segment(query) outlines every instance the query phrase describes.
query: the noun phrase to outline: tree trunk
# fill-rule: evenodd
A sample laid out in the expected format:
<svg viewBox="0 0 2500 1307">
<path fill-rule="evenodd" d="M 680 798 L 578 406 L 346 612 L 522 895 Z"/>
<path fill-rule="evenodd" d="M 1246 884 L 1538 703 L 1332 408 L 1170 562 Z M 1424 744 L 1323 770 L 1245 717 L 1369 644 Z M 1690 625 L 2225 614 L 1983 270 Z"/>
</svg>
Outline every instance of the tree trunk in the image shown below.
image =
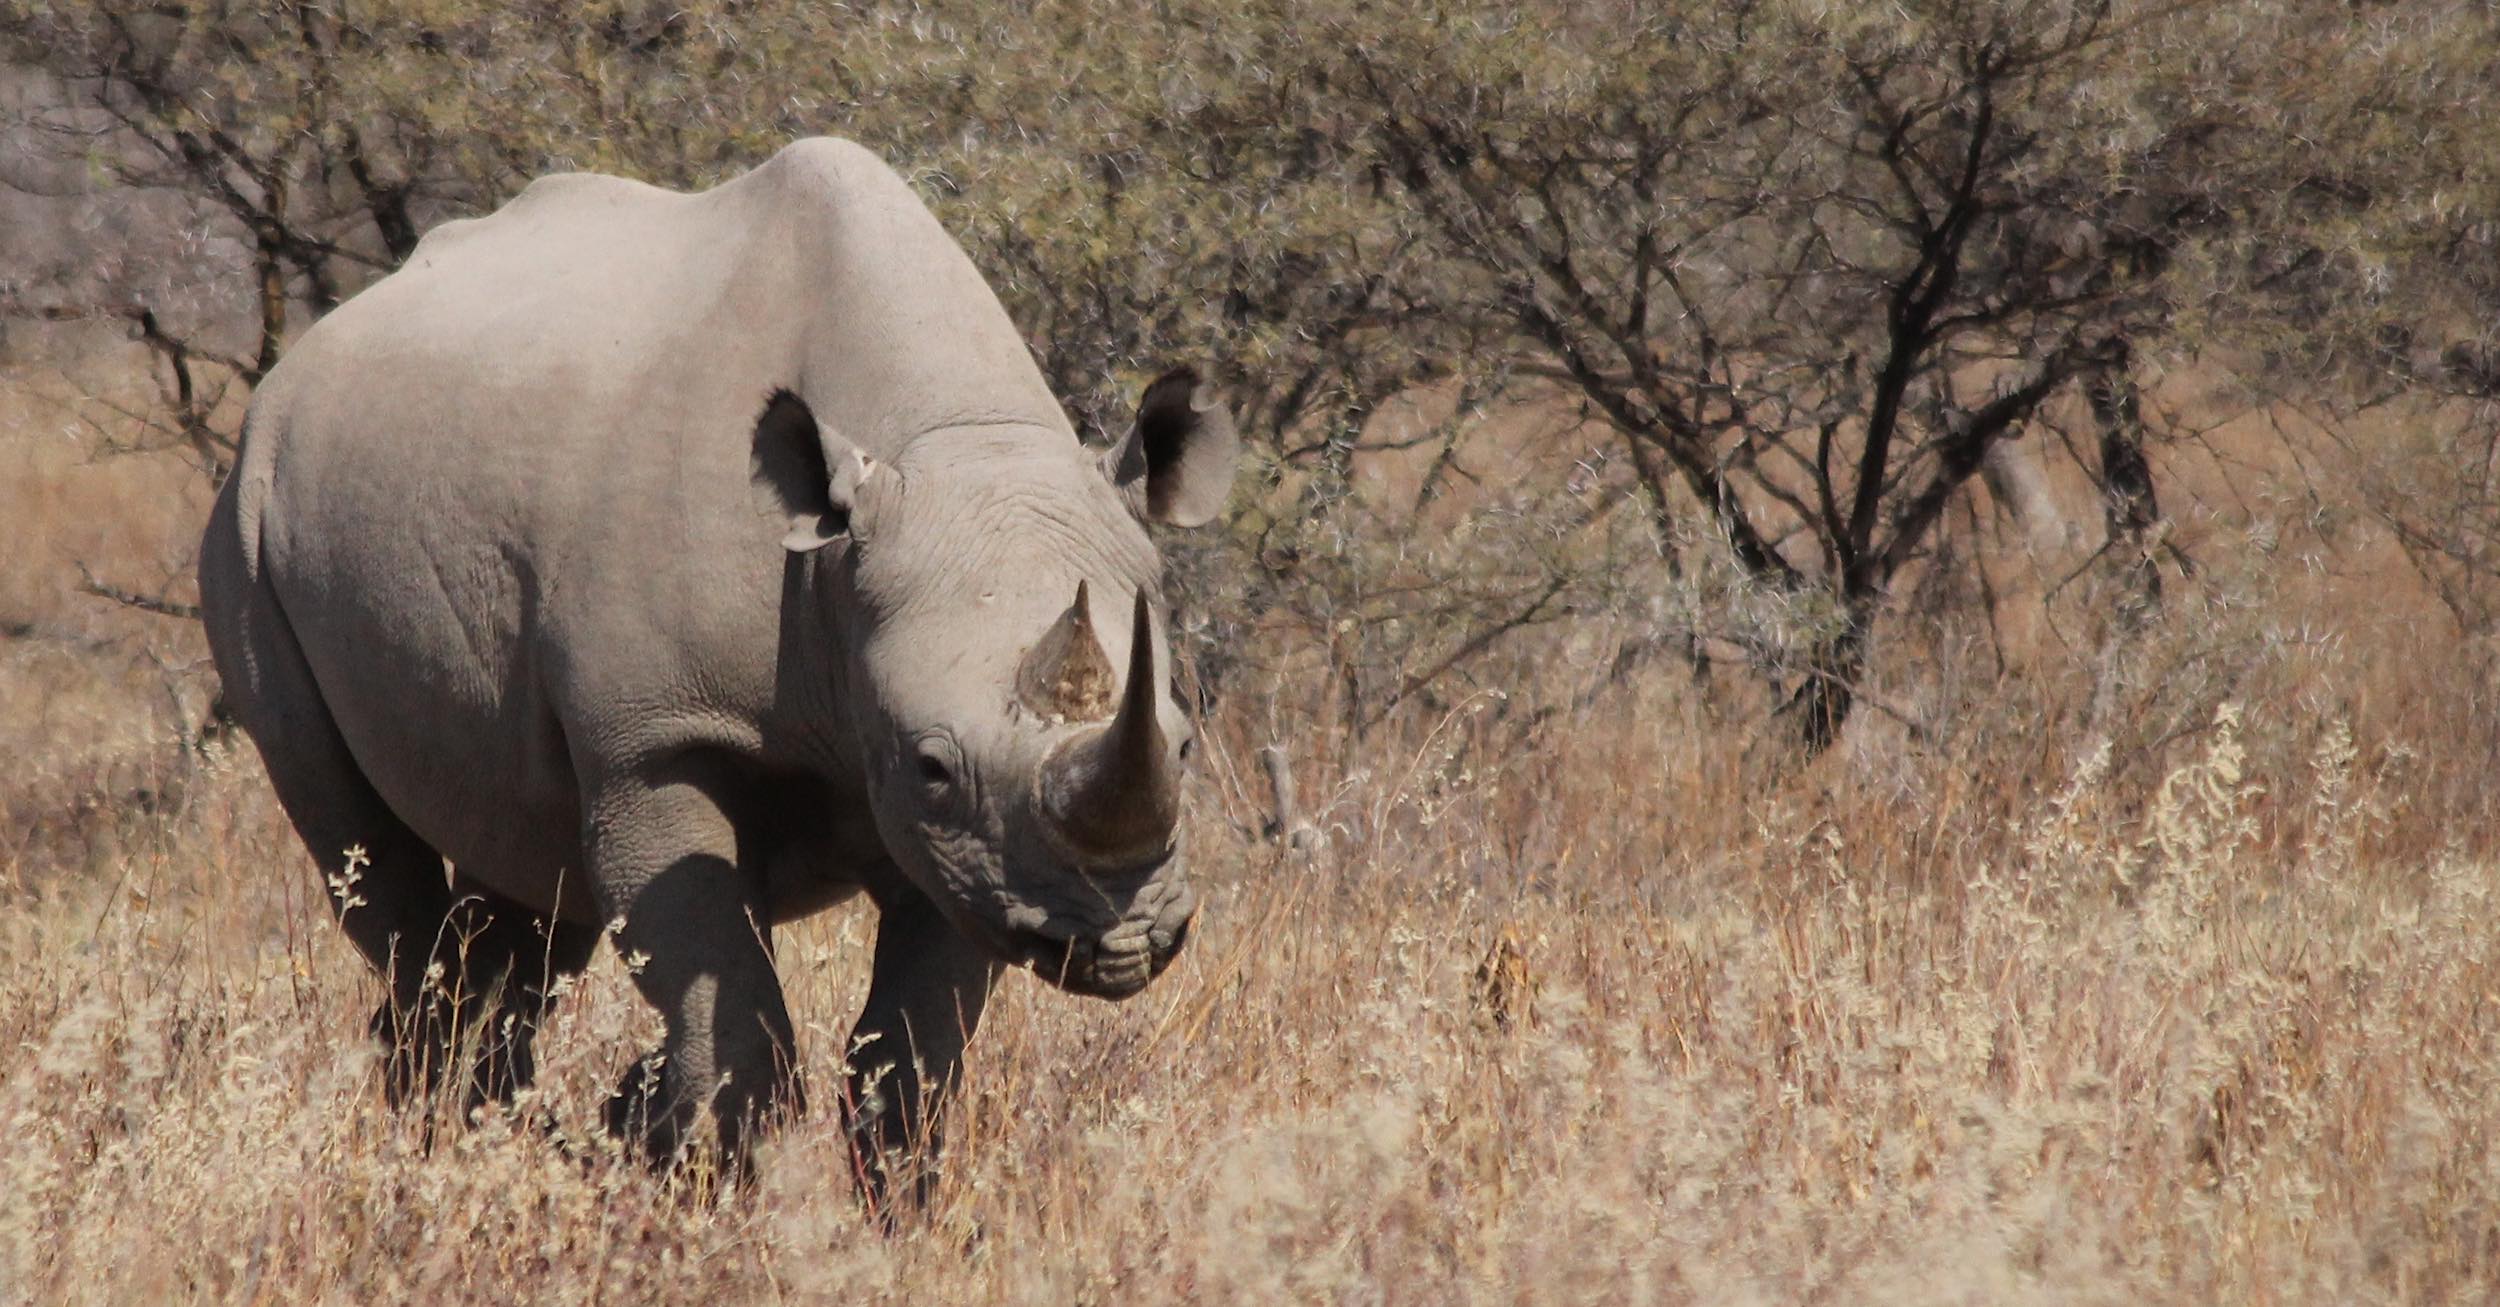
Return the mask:
<svg viewBox="0 0 2500 1307">
<path fill-rule="evenodd" d="M 2001 440 L 1992 443 L 1981 461 L 1981 476 L 1999 505 L 2012 519 L 2034 549 L 2057 549 L 2075 544 L 2074 530 L 2060 509 L 2032 450 L 2019 440 Z"/>
<path fill-rule="evenodd" d="M 1259 750 L 1259 758 L 1269 780 L 1273 816 L 1262 833 L 1266 838 L 1280 842 L 1296 853 L 1306 853 L 1319 847 L 1323 839 L 1317 829 L 1301 816 L 1291 772 L 1290 759 L 1283 745 L 1272 743 Z"/>
<path fill-rule="evenodd" d="M 1870 594 L 1851 597 L 1845 604 L 1847 616 L 1840 628 L 1818 644 L 1810 656 L 1804 676 L 1783 710 L 1796 713 L 1800 744 L 1808 758 L 1818 756 L 1837 742 L 1855 706 L 1857 682 L 1864 669 L 1871 642 L 1876 599 Z"/>
<path fill-rule="evenodd" d="M 2086 393 L 2098 427 L 2104 519 L 2110 548 L 2126 576 L 2128 588 L 2119 605 L 2119 616 L 2130 626 L 2141 625 L 2160 605 L 2163 584 L 2154 557 L 2161 518 L 2151 470 L 2143 450 L 2140 397 L 2122 345 L 2117 363 L 2092 375 Z"/>
</svg>

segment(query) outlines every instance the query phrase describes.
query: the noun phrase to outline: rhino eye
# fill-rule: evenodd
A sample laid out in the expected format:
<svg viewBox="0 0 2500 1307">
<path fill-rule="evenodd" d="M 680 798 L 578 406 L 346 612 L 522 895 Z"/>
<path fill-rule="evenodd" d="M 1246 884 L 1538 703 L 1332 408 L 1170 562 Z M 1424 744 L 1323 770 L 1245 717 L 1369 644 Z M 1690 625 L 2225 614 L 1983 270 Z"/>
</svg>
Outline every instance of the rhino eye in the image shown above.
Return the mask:
<svg viewBox="0 0 2500 1307">
<path fill-rule="evenodd" d="M 915 769 L 923 785 L 935 794 L 949 791 L 955 786 L 959 757 L 954 745 L 945 735 L 932 733 L 917 740 L 915 747 Z"/>
</svg>

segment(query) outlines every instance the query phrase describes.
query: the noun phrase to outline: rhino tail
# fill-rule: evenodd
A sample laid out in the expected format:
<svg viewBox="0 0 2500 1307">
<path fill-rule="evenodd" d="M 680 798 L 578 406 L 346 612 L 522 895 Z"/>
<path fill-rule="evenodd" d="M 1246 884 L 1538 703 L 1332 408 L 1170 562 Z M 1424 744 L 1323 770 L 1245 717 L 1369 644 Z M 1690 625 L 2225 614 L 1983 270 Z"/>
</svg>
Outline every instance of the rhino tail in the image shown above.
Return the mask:
<svg viewBox="0 0 2500 1307">
<path fill-rule="evenodd" d="M 269 654 L 272 626 L 282 624 L 266 572 L 264 544 L 265 518 L 273 487 L 275 453 L 266 414 L 257 403 L 248 414 L 238 441 L 238 455 L 212 506 L 198 555 L 197 574 L 200 613 L 221 684 L 220 705 L 231 710 L 239 697 L 248 700 Z"/>
<path fill-rule="evenodd" d="M 212 510 L 209 545 L 203 550 L 203 560 L 220 548 L 235 550 L 241 581 L 254 584 L 262 579 L 263 543 L 263 516 L 274 486 L 275 441 L 269 437 L 270 419 L 263 406 L 256 403 L 248 409 L 237 442 L 237 458 L 218 497 L 221 508 L 230 506 L 230 514 Z M 202 579 L 204 592 L 208 578 L 204 567 Z"/>
</svg>

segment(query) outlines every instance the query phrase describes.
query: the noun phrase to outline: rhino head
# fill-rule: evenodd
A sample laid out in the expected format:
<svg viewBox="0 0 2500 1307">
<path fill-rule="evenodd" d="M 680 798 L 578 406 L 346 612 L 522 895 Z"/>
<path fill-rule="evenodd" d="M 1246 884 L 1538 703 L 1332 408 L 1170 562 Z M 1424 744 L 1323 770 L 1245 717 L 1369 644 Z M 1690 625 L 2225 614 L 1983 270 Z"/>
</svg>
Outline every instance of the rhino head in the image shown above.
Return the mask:
<svg viewBox="0 0 2500 1307">
<path fill-rule="evenodd" d="M 1071 991 L 1118 999 L 1137 992 L 1166 968 L 1185 940 L 1195 904 L 1181 848 L 1180 782 L 1195 730 L 1169 692 L 1173 666 L 1162 627 L 1162 562 L 1143 524 L 1204 525 L 1228 496 L 1239 443 L 1230 418 L 1184 368 L 1148 387 L 1128 438 L 1099 452 L 1051 431 L 1017 423 L 941 428 L 876 459 L 799 411 L 786 415 L 788 550 L 815 559 L 805 587 L 836 652 L 825 678 L 866 782 L 880 837 L 908 880 L 960 929 L 999 956 Z M 774 412 L 759 429 L 759 480 L 768 479 Z"/>
</svg>

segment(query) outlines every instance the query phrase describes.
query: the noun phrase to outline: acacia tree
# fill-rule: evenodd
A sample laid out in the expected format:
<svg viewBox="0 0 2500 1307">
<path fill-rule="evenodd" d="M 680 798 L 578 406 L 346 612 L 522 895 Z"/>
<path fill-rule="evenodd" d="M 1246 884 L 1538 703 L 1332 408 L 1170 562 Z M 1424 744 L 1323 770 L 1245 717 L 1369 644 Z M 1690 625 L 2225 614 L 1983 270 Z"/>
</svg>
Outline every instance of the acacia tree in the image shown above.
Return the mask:
<svg viewBox="0 0 2500 1307">
<path fill-rule="evenodd" d="M 1364 114 L 1361 138 L 1436 234 L 1445 278 L 1614 428 L 1655 513 L 1698 508 L 1755 581 L 1803 601 L 1821 633 L 1791 666 L 1789 704 L 1808 748 L 1828 746 L 1849 715 L 1886 594 L 1927 548 L 1949 502 L 2063 388 L 2089 385 L 2107 419 L 2101 466 L 2116 527 L 2142 535 L 2156 510 L 2126 372 L 2137 343 L 2160 338 L 2171 308 L 2168 252 L 2214 209 L 2194 158 L 2212 123 L 2144 113 L 2131 78 L 2158 68 L 2166 20 L 2118 5 L 1940 0 L 1879 21 L 1822 7 L 1769 3 L 1522 15 L 1456 5 L 1415 27 L 1347 27 L 1337 79 Z"/>
<path fill-rule="evenodd" d="M 1436 371 L 1410 330 L 1395 353 L 1367 346 L 1419 321 L 1392 267 L 1351 280 L 1340 269 L 1374 253 L 1322 158 L 1219 127 L 1299 111 L 1241 70 L 1262 52 L 1238 48 L 1215 67 L 1191 26 L 1140 23 L 1115 47 L 1096 40 L 1106 5 L 1081 3 L 959 11 L 707 3 L 335 5 L 324 0 L 49 3 L 0 0 L 0 55 L 58 76 L 72 101 L 36 125 L 58 153 L 81 158 L 124 190 L 173 193 L 198 203 L 245 252 L 240 268 L 207 270 L 247 282 L 254 320 L 185 330 L 145 303 L 0 305 L 19 314 L 130 316 L 188 387 L 192 367 L 211 365 L 249 386 L 270 368 L 299 324 L 406 257 L 434 221 L 488 209 L 537 174 L 576 167 L 612 171 L 682 188 L 720 181 L 800 134 L 832 131 L 866 140 L 911 174 L 992 274 L 1082 429 L 1101 436 L 1121 421 L 1135 382 L 1171 351 L 1213 344 L 1251 427 L 1277 440 L 1311 423 L 1352 430 L 1384 399 Z M 1197 65 L 1189 113 L 1164 111 L 1175 59 Z"/>
<path fill-rule="evenodd" d="M 2266 222 L 2205 252 L 2206 305 L 2193 328 L 2263 363 L 2246 378 L 2258 393 L 2311 419 L 2340 450 L 2327 465 L 2356 478 L 2359 501 L 2389 534 L 2469 638 L 2500 634 L 2500 221 L 2500 32 L 2487 5 L 2426 3 L 2370 11 L 2365 22 L 2341 11 L 2288 5 L 2245 53 L 2250 91 L 2228 106 L 2231 119 L 2260 144 L 2249 164 Z"/>
<path fill-rule="evenodd" d="M 1933 552 L 1947 506 L 2063 392 L 2079 392 L 2100 431 L 2082 465 L 2101 484 L 2112 547 L 2138 612 L 2159 598 L 2160 509 L 2135 366 L 2212 340 L 2280 359 L 2330 353 L 2406 328 L 2400 304 L 2302 353 L 2267 344 L 2284 323 L 2325 317 L 2372 269 L 2436 267 L 2431 233 L 2484 231 L 2452 212 L 2400 227 L 2411 243 L 2362 250 L 2379 214 L 2423 209 L 2420 159 L 2389 142 L 2426 123 L 2472 61 L 2431 59 L 2456 23 L 2369 20 L 2280 0 L 2169 8 L 2136 0 L 1921 0 L 1879 13 L 1787 0 L 1715 5 L 1352 5 L 1051 0 L 1029 7 L 897 3 L 834 7 L 738 0 L 387 4 L 0 0 L 0 49 L 64 77 L 86 106 L 62 137 L 124 184 L 191 196 L 233 236 L 249 319 L 234 332 L 189 334 L 146 304 L 17 306 L 130 315 L 171 368 L 182 427 L 205 449 L 226 440 L 204 371 L 254 382 L 300 323 L 406 255 L 431 221 L 487 208 L 540 172 L 585 166 L 684 187 L 717 181 L 810 131 L 857 136 L 903 167 L 992 278 L 1081 431 L 1116 430 L 1139 380 L 1171 358 L 1206 358 L 1280 468 L 1309 467 L 1294 509 L 1258 516 L 1231 567 L 1240 607 L 1301 606 L 1312 628 L 1372 638 L 1410 618 L 1437 623 L 1439 651 L 1400 647 L 1429 674 L 1582 600 L 1571 573 L 1611 557 L 1538 544 L 1528 513 L 1459 561 L 1359 560 L 1330 506 L 1386 402 L 1446 382 L 1465 407 L 1528 379 L 1575 397 L 1609 429 L 1659 538 L 1698 523 L 1809 635 L 1746 649 L 1783 692 L 1808 747 L 1829 745 L 1852 711 L 1888 594 Z M 1564 493 L 1551 504 L 1570 531 L 1602 520 Z M 1432 678 L 1402 669 L 1387 682 L 1392 699 Z M 2440 158 L 2471 156 L 2470 133 L 2450 132 Z M 96 118 L 116 126 L 109 148 L 80 133 Z"/>
<path fill-rule="evenodd" d="M 1429 323 L 1367 198 L 1349 193 L 1322 137 L 1289 129 L 1308 104 L 1255 74 L 1294 34 L 1256 24 L 1217 34 L 1196 23 L 1131 16 L 1118 43 L 1098 40 L 1109 6 L 1095 0 L 1022 7 L 826 6 L 698 0 L 685 4 L 338 4 L 320 0 L 107 0 L 75 6 L 0 0 L 0 55 L 42 66 L 69 87 L 71 103 L 44 125 L 55 151 L 88 161 L 116 187 L 184 198 L 224 240 L 165 260 L 158 290 L 108 302 L 0 303 L 0 313 L 128 317 L 161 356 L 172 423 L 222 471 L 241 406 L 220 401 L 256 385 L 301 326 L 410 254 L 423 230 L 442 218 L 485 211 L 541 173 L 583 167 L 698 188 L 750 167 L 795 136 L 830 131 L 864 140 L 906 172 L 990 276 L 1080 431 L 1097 440 L 1118 431 L 1141 382 L 1177 359 L 1201 362 L 1230 393 L 1247 431 L 1287 462 L 1327 462 L 1340 482 L 1369 417 L 1384 401 L 1447 370 Z M 229 315 L 187 322 L 165 311 L 165 290 L 184 282 L 225 286 Z M 1230 566 L 1227 588 L 1254 609 L 1297 587 Z M 1193 543 L 1191 564 L 1205 570 L 1219 560 Z"/>
<path fill-rule="evenodd" d="M 475 96 L 446 90 L 462 81 L 457 25 L 351 23 L 338 6 L 299 2 L 162 4 L 117 0 L 67 6 L 14 1 L 0 5 L 0 57 L 43 70 L 62 88 L 61 100 L 19 127 L 37 148 L 82 164 L 118 195 L 166 195 L 188 206 L 209 240 L 164 239 L 153 288 L 110 299 L 11 299 L 0 310 L 52 319 L 121 318 L 158 358 L 166 388 L 167 425 L 217 469 L 232 452 L 233 433 L 222 403 L 236 386 L 249 390 L 274 366 L 294 330 L 409 254 L 426 224 L 476 201 L 478 179 L 455 165 L 466 142 L 452 113 Z M 232 319 L 186 311 L 172 301 L 201 299 L 244 306 Z M 221 238 L 241 252 L 231 263 L 218 256 Z"/>
</svg>

